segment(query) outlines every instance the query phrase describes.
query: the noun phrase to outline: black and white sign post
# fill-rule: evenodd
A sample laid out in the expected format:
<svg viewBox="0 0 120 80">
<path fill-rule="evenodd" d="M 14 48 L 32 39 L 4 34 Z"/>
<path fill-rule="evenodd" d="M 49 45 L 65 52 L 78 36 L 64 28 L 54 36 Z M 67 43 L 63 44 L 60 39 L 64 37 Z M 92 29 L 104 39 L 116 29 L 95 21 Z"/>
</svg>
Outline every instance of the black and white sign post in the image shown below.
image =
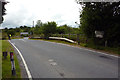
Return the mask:
<svg viewBox="0 0 120 80">
<path fill-rule="evenodd" d="M 12 68 L 11 66 L 12 71 L 12 75 L 15 76 L 16 75 L 15 66 L 13 54 L 13 52 L 10 52 L 10 57 Z"/>
</svg>

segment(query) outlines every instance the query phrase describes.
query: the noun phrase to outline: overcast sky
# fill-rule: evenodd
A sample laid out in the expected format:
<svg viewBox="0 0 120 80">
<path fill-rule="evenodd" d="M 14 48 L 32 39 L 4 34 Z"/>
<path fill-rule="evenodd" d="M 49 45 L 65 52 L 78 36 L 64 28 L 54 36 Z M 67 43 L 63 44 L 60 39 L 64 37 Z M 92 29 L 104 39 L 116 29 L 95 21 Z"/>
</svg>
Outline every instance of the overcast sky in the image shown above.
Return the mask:
<svg viewBox="0 0 120 80">
<path fill-rule="evenodd" d="M 51 21 L 55 21 L 58 25 L 62 25 L 66 24 L 72 26 L 72 27 L 76 27 L 77 25 L 75 24 L 76 20 L 79 24 L 79 15 L 80 15 L 79 11 L 81 11 L 78 9 L 82 7 L 74 1 L 76 0 L 7 0 L 7 1 L 11 2 L 6 5 L 7 12 L 6 10 L 7 15 L 4 16 L 5 20 L 3 24 L 1 25 L 4 27 L 18 27 L 22 25 L 32 26 L 33 21 L 34 21 L 36 25 L 36 21 L 38 20 L 41 20 L 43 22 Z"/>
</svg>

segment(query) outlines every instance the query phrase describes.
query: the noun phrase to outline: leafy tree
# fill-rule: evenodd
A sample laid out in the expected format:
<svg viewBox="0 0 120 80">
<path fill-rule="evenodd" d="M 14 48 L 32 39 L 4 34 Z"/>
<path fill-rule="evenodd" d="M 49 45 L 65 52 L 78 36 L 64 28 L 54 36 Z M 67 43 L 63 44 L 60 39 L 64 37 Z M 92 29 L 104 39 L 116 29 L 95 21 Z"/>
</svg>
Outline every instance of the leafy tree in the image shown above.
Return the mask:
<svg viewBox="0 0 120 80">
<path fill-rule="evenodd" d="M 43 24 L 40 19 L 39 21 L 38 19 L 36 26 L 37 27 L 41 27 Z"/>
<path fill-rule="evenodd" d="M 8 28 L 6 28 L 5 27 L 4 32 L 7 32 L 8 30 Z"/>
<path fill-rule="evenodd" d="M 42 34 L 42 30 L 43 22 L 42 24 L 41 20 L 38 20 L 36 25 L 34 29 L 34 34 L 38 35 Z"/>
<path fill-rule="evenodd" d="M 3 19 L 0 19 L 0 24 L 2 23 L 1 20 L 4 21 L 2 20 L 4 20 L 3 16 L 6 15 L 5 10 L 6 12 L 5 5 L 9 2 L 3 1 L 1 2 L 0 0 L 0 7 L 2 7 L 2 14 L 1 13 L 0 11 L 0 17 L 1 18 Z M 1 16 L 2 15 L 2 17 Z"/>
<path fill-rule="evenodd" d="M 57 32 L 60 34 L 67 34 L 71 33 L 72 29 L 72 27 L 70 27 L 66 24 L 58 27 L 57 28 Z"/>
<path fill-rule="evenodd" d="M 56 26 L 57 26 L 56 22 L 49 22 L 44 24 L 43 24 L 42 28 L 42 32 L 44 35 L 44 36 L 45 39 L 49 39 L 49 36 L 52 36 L 50 35 L 56 33 Z"/>
<path fill-rule="evenodd" d="M 10 28 L 7 32 L 8 36 L 10 33 L 13 37 L 14 36 L 16 32 L 15 31 L 13 28 Z"/>
<path fill-rule="evenodd" d="M 57 27 L 56 29 L 56 33 L 61 34 L 65 34 L 65 29 L 62 27 Z"/>
<path fill-rule="evenodd" d="M 102 41 L 103 44 L 107 39 L 109 46 L 111 46 L 115 45 L 115 43 L 118 45 L 120 45 L 119 41 L 120 42 L 119 34 L 120 36 L 120 26 L 119 28 L 120 24 L 119 22 L 120 20 L 120 2 L 112 2 L 114 3 L 110 2 L 84 2 L 83 5 L 84 3 L 82 14 L 80 15 L 81 27 L 83 31 L 86 35 L 89 39 L 89 37 L 92 38 L 93 38 L 94 42 L 98 42 L 97 43 Z M 104 36 L 102 40 L 97 40 L 97 38 L 95 38 L 95 30 L 102 31 L 104 31 Z M 79 4 L 79 1 L 78 2 Z"/>
<path fill-rule="evenodd" d="M 20 32 L 20 28 L 15 28 L 16 33 L 17 32 Z"/>
<path fill-rule="evenodd" d="M 42 34 L 42 28 L 37 26 L 33 28 L 35 29 L 33 30 L 34 32 L 34 34 L 38 35 Z"/>
</svg>

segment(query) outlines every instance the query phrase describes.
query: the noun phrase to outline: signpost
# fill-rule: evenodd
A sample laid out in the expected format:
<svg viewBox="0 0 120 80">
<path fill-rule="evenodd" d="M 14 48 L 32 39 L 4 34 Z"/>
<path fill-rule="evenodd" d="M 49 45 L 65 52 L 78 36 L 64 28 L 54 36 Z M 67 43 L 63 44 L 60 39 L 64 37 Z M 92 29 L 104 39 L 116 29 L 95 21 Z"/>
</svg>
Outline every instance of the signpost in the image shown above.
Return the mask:
<svg viewBox="0 0 120 80">
<path fill-rule="evenodd" d="M 104 32 L 105 31 L 95 31 L 95 34 L 97 38 L 103 38 Z M 107 47 L 107 39 L 105 42 L 105 47 Z"/>
</svg>

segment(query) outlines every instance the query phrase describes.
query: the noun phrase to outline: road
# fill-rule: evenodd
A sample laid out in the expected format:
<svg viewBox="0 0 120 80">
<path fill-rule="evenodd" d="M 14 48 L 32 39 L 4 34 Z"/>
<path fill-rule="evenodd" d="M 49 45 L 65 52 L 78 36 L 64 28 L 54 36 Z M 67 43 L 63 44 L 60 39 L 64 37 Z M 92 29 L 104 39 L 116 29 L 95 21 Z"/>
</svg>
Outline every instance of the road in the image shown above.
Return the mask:
<svg viewBox="0 0 120 80">
<path fill-rule="evenodd" d="M 51 42 L 35 40 L 21 39 L 14 39 L 10 41 L 19 49 L 23 56 L 29 69 L 31 74 L 33 78 L 118 78 L 118 58 L 107 55 L 102 54 L 92 51 L 87 50 L 83 48 L 81 48 L 73 47 L 61 44 Z"/>
</svg>

